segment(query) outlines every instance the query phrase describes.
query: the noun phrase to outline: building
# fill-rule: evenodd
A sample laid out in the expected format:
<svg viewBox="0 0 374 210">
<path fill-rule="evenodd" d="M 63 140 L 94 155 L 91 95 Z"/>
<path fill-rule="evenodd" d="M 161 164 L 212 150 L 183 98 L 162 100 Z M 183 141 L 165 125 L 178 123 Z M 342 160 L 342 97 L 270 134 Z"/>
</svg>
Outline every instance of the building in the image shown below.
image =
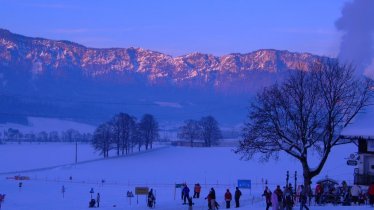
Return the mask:
<svg viewBox="0 0 374 210">
<path fill-rule="evenodd" d="M 353 140 L 357 144 L 358 148 L 357 154 L 352 154 L 350 158 L 348 159 L 347 164 L 356 166 L 354 170 L 354 184 L 361 185 L 368 185 L 374 182 L 374 109 L 372 109 L 367 112 L 359 114 L 356 118 L 353 123 L 343 130 L 342 135 L 343 138 Z"/>
</svg>

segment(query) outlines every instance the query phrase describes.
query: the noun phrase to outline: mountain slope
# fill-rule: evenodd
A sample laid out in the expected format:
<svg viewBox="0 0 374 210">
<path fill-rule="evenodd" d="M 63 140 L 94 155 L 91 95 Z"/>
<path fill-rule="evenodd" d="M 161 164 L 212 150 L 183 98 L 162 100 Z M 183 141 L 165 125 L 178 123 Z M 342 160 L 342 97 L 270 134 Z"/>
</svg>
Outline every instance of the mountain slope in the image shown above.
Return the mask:
<svg viewBox="0 0 374 210">
<path fill-rule="evenodd" d="M 15 34 L 5 30 L 0 30 L 0 57 L 1 65 L 30 70 L 35 75 L 44 74 L 48 72 L 58 75 L 64 75 L 70 70 L 79 70 L 83 75 L 93 78 L 98 78 L 114 74 L 122 76 L 121 82 L 128 82 L 132 80 L 126 74 L 134 74 L 146 78 L 149 83 L 153 83 L 167 82 L 175 84 L 187 84 L 191 82 L 198 84 L 210 84 L 217 87 L 221 87 L 237 79 L 245 80 L 249 73 L 257 71 L 261 72 L 278 73 L 286 70 L 301 69 L 305 70 L 320 57 L 305 53 L 292 53 L 287 51 L 267 50 L 259 50 L 251 53 L 243 54 L 233 54 L 225 55 L 220 57 L 207 54 L 195 53 L 174 57 L 157 52 L 138 48 L 118 48 L 102 49 L 88 48 L 78 44 L 66 41 L 59 41 L 37 38 L 31 38 Z"/>
<path fill-rule="evenodd" d="M 261 88 L 285 76 L 288 71 L 297 69 L 306 70 L 321 57 L 306 53 L 294 53 L 286 51 L 272 50 L 261 50 L 244 54 L 231 54 L 220 56 L 198 53 L 193 53 L 176 57 L 153 51 L 139 48 L 116 48 L 102 49 L 90 48 L 68 41 L 58 41 L 40 38 L 32 38 L 12 33 L 6 30 L 0 29 L 0 100 L 1 116 L 0 121 L 7 121 L 25 116 L 35 116 L 80 119 L 87 121 L 101 122 L 117 112 L 122 111 L 131 113 L 138 116 L 144 113 L 158 114 L 160 118 L 167 120 L 175 119 L 182 120 L 199 117 L 209 114 L 214 115 L 218 118 L 224 120 L 235 118 L 234 122 L 240 122 L 245 114 L 245 110 L 251 95 Z M 176 104 L 176 106 L 165 106 L 165 104 Z"/>
</svg>

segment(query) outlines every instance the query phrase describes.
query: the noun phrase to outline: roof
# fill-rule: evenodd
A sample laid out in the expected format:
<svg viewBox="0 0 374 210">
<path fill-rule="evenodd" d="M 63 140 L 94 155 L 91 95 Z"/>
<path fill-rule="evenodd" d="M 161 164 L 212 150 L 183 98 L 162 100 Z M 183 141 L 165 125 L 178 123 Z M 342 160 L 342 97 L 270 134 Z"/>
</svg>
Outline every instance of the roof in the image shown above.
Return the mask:
<svg viewBox="0 0 374 210">
<path fill-rule="evenodd" d="M 369 107 L 365 112 L 360 113 L 353 119 L 352 123 L 345 128 L 343 130 L 341 134 L 341 135 L 354 137 L 374 138 L 374 109 L 373 107 Z"/>
<path fill-rule="evenodd" d="M 338 182 L 335 180 L 330 178 L 326 178 L 324 179 L 319 180 L 318 179 L 317 184 L 326 183 L 331 183 L 337 185 L 338 185 Z"/>
</svg>

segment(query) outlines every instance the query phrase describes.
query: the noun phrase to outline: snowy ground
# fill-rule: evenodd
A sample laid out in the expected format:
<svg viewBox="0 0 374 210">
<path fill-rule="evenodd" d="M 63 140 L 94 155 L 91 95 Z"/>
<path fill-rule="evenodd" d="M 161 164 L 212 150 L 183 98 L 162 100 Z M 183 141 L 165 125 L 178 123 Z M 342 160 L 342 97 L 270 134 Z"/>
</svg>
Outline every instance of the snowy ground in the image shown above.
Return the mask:
<svg viewBox="0 0 374 210">
<path fill-rule="evenodd" d="M 75 162 L 75 143 L 20 143 L 22 144 L 14 143 L 8 143 L 4 145 L 0 145 L 0 160 L 8 160 L 6 161 L 2 161 L 0 169 L 0 174 L 6 172 L 15 171 L 32 170 L 30 169 L 44 168 L 53 166 L 66 164 L 70 164 Z M 95 159 L 99 158 L 98 154 L 95 152 L 90 144 L 80 143 L 78 145 L 78 160 L 83 161 Z"/>
<path fill-rule="evenodd" d="M 102 200 L 101 209 L 145 209 L 145 197 L 139 197 L 139 204 L 136 204 L 136 196 L 131 202 L 126 196 L 127 190 L 134 191 L 134 187 L 145 186 L 155 189 L 157 198 L 157 209 L 187 209 L 188 207 L 181 204 L 179 189 L 175 190 L 174 184 L 185 182 L 192 188 L 194 183 L 199 182 L 202 186 L 202 197 L 206 196 L 210 188 L 214 187 L 217 192 L 217 199 L 223 208 L 223 194 L 228 187 L 232 192 L 238 179 L 252 179 L 252 190 L 242 189 L 243 195 L 241 209 L 264 209 L 264 202 L 260 195 L 264 185 L 264 180 L 268 180 L 270 188 L 274 189 L 277 184 L 284 185 L 286 171 L 290 170 L 292 175 L 299 165 L 291 159 L 285 157 L 276 162 L 272 162 L 263 164 L 256 161 L 240 161 L 239 156 L 233 153 L 231 147 L 204 148 L 162 147 L 149 152 L 144 152 L 121 158 L 113 158 L 106 160 L 99 160 L 73 165 L 67 165 L 50 169 L 18 174 L 6 174 L 0 175 L 0 193 L 6 193 L 6 200 L 3 204 L 2 209 L 29 210 L 63 210 L 87 209 L 90 196 L 89 189 L 94 188 L 95 193 L 100 192 Z M 19 168 L 40 168 L 72 162 L 71 151 L 64 153 L 63 147 L 50 144 L 35 145 L 26 145 L 9 144 L 0 146 L 2 162 L 1 167 L 1 172 L 14 171 L 13 161 L 22 159 L 13 159 L 21 154 L 24 160 L 19 162 Z M 352 183 L 353 173 L 353 168 L 346 165 L 344 158 L 356 150 L 353 146 L 348 145 L 338 149 L 333 153 L 320 177 L 327 175 L 340 181 L 345 180 Z M 92 154 L 92 149 L 87 145 L 81 147 L 81 153 L 86 155 L 82 160 L 95 159 L 99 157 Z M 5 179 L 14 175 L 25 175 L 30 177 L 31 181 L 23 181 L 22 189 L 18 187 L 19 181 Z M 194 209 L 207 209 L 205 199 L 194 199 L 195 204 Z M 339 206 L 339 209 L 363 209 L 368 207 L 343 207 Z M 319 207 L 314 206 L 310 209 L 331 209 L 332 206 Z M 66 190 L 64 199 L 61 192 L 63 184 Z M 302 181 L 301 172 L 298 170 L 298 182 Z M 33 156 L 39 160 L 28 164 Z M 103 185 L 100 180 L 106 180 Z M 71 175 L 73 180 L 68 180 Z M 17 150 L 21 148 L 23 153 Z M 66 145 L 70 148 L 73 145 Z M 6 155 L 2 154 L 6 150 Z"/>
<path fill-rule="evenodd" d="M 35 132 L 33 133 L 44 131 L 48 132 L 53 131 L 61 132 L 70 129 L 74 129 L 80 131 L 80 132 L 91 133 L 95 130 L 95 126 L 90 125 L 73 121 L 59 119 L 53 118 L 31 117 L 28 117 L 28 125 L 23 125 L 19 124 L 11 123 L 0 124 L 0 128 L 3 130 L 7 130 L 9 128 L 17 129 L 24 133 L 31 132 Z"/>
</svg>

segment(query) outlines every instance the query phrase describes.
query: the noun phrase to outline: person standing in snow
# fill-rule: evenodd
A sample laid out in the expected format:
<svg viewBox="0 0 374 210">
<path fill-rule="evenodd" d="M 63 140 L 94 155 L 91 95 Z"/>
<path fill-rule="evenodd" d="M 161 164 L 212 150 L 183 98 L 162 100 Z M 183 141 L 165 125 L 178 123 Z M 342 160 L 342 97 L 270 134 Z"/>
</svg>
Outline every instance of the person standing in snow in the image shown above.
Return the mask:
<svg viewBox="0 0 374 210">
<path fill-rule="evenodd" d="M 283 192 L 278 184 L 277 187 L 275 191 L 276 196 L 277 194 L 278 202 L 278 207 L 279 209 L 283 209 L 283 204 L 282 206 L 283 200 Z"/>
<path fill-rule="evenodd" d="M 98 208 L 100 205 L 100 193 L 97 193 L 96 201 L 97 205 Z"/>
<path fill-rule="evenodd" d="M 184 203 L 182 204 L 186 204 L 188 197 L 189 199 L 189 194 L 190 190 L 187 185 L 185 185 L 182 191 L 183 197 L 183 199 Z"/>
<path fill-rule="evenodd" d="M 310 210 L 309 209 L 306 204 L 307 202 L 307 197 L 308 195 L 307 190 L 308 192 L 307 188 L 306 188 L 302 185 L 301 184 L 300 200 L 300 210 L 303 210 L 303 208 L 308 209 L 306 210 Z"/>
<path fill-rule="evenodd" d="M 272 193 L 271 198 L 272 206 L 272 210 L 279 210 L 279 207 L 278 196 L 276 192 L 276 190 Z"/>
<path fill-rule="evenodd" d="M 232 198 L 232 195 L 230 191 L 229 190 L 228 188 L 224 196 L 225 197 L 226 207 L 228 210 L 230 207 L 231 202 Z"/>
<path fill-rule="evenodd" d="M 61 190 L 63 198 L 64 198 L 65 190 L 65 189 L 64 185 L 63 185 Z"/>
<path fill-rule="evenodd" d="M 370 185 L 368 190 L 369 200 L 370 205 L 372 205 L 373 207 L 374 201 L 374 183 L 373 181 Z"/>
<path fill-rule="evenodd" d="M 266 205 L 266 210 L 270 210 L 268 209 L 270 208 L 272 204 L 271 199 L 272 194 L 270 190 L 269 190 L 267 186 L 266 187 L 263 194 L 261 195 L 265 197 Z"/>
<path fill-rule="evenodd" d="M 201 187 L 199 183 L 197 183 L 196 185 L 195 183 L 194 190 L 194 194 L 193 198 L 199 198 L 201 190 Z"/>
<path fill-rule="evenodd" d="M 153 193 L 153 189 L 150 189 L 149 193 L 148 194 L 148 206 L 149 208 L 153 208 L 155 203 L 156 198 L 155 197 Z"/>
<path fill-rule="evenodd" d="M 188 207 L 189 205 L 188 210 L 192 210 L 193 209 L 193 205 L 194 205 L 193 201 L 191 197 L 189 197 L 188 200 Z"/>
<path fill-rule="evenodd" d="M 211 202 L 211 192 L 209 192 L 208 196 L 205 198 L 208 202 L 208 210 L 211 210 L 212 209 Z"/>
<path fill-rule="evenodd" d="M 317 183 L 315 190 L 315 203 L 320 204 L 321 202 L 322 191 L 323 191 L 321 184 Z"/>
<path fill-rule="evenodd" d="M 359 196 L 361 193 L 362 192 L 360 186 L 356 185 L 353 185 L 351 189 L 352 201 L 355 205 L 357 204 Z"/>
<path fill-rule="evenodd" d="M 313 197 L 313 191 L 311 186 L 312 184 L 312 182 L 310 182 L 307 189 L 308 201 L 308 205 L 311 206 L 311 202 Z"/>
<path fill-rule="evenodd" d="M 213 210 L 217 209 L 216 200 L 216 195 L 214 187 L 213 189 L 212 187 L 210 192 L 211 202 L 211 206 L 212 210 Z"/>
<path fill-rule="evenodd" d="M 293 198 L 292 195 L 292 189 L 291 191 L 290 187 L 286 187 L 284 191 L 283 201 L 283 205 L 286 209 L 287 210 L 292 210 L 292 208 L 294 204 Z"/>
<path fill-rule="evenodd" d="M 240 205 L 240 202 L 239 201 L 242 194 L 238 187 L 236 187 L 235 195 L 235 199 L 236 207 L 237 209 Z"/>
</svg>

